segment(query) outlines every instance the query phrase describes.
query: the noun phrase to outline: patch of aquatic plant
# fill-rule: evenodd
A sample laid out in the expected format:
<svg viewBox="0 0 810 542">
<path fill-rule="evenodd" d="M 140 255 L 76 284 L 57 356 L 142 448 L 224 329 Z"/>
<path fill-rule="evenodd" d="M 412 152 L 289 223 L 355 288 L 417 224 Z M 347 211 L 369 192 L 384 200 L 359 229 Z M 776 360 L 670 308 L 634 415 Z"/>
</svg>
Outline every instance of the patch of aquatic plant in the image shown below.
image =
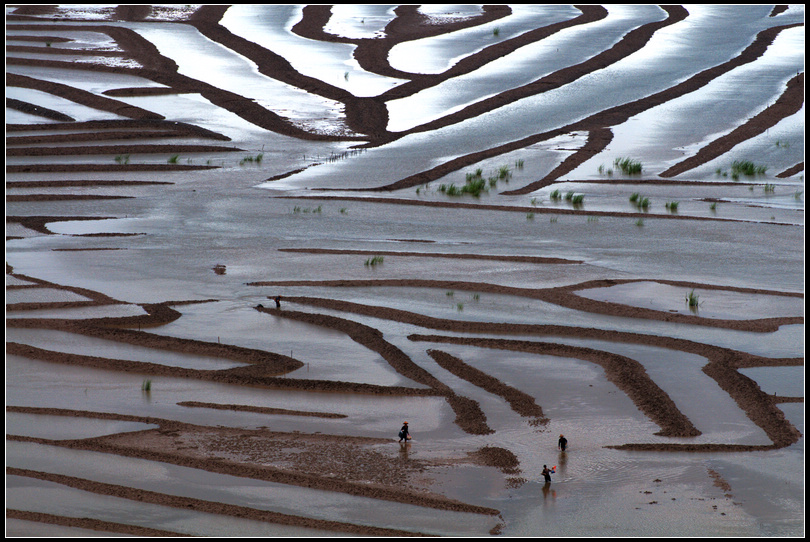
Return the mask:
<svg viewBox="0 0 810 542">
<path fill-rule="evenodd" d="M 524 161 L 523 159 L 519 159 L 515 161 L 515 167 L 518 169 L 523 169 L 524 165 Z"/>
<path fill-rule="evenodd" d="M 488 192 L 487 181 L 483 178 L 481 169 L 479 167 L 475 172 L 466 174 L 465 179 L 465 184 L 459 187 L 453 183 L 449 184 L 440 184 L 438 191 L 449 196 L 460 196 L 468 194 L 478 198 L 483 193 Z M 489 186 L 494 186 L 490 180 Z"/>
<path fill-rule="evenodd" d="M 616 158 L 614 161 L 614 166 L 617 167 L 625 174 L 631 175 L 636 174 L 640 174 L 642 170 L 642 165 L 640 161 L 629 158 Z"/>
<path fill-rule="evenodd" d="M 767 193 L 774 193 L 775 189 L 775 185 L 773 184 L 768 184 L 766 183 L 763 188 L 764 192 Z"/>
<path fill-rule="evenodd" d="M 457 303 L 456 307 L 458 311 L 462 311 L 464 307 L 464 304 L 460 302 L 458 303 Z"/>
<path fill-rule="evenodd" d="M 535 216 L 536 215 L 532 212 L 528 212 L 530 213 L 527 213 L 526 218 L 528 220 L 533 220 Z"/>
<path fill-rule="evenodd" d="M 687 306 L 691 308 L 695 308 L 700 305 L 699 296 L 700 295 L 695 293 L 694 289 L 686 294 L 685 299 Z"/>
<path fill-rule="evenodd" d="M 644 226 L 644 222 L 643 219 L 640 218 L 635 221 L 635 225 L 638 227 L 642 227 Z"/>
<path fill-rule="evenodd" d="M 599 174 L 602 175 L 607 174 L 608 177 L 612 176 L 613 172 L 612 168 L 605 169 L 605 167 L 602 163 L 597 169 Z"/>
<path fill-rule="evenodd" d="M 141 389 L 145 392 L 150 392 L 151 390 L 151 386 L 152 382 L 151 379 L 146 379 L 144 380 L 143 380 Z"/>
<path fill-rule="evenodd" d="M 640 194 L 636 192 L 629 197 L 629 201 L 634 204 L 637 208 L 641 209 L 645 209 L 649 208 L 650 202 L 649 198 L 641 196 Z"/>
<path fill-rule="evenodd" d="M 306 214 L 311 213 L 316 214 L 320 214 L 322 211 L 322 206 L 320 205 L 315 208 L 303 208 L 299 206 L 295 206 L 293 209 L 293 213 L 296 214 L 302 213 Z"/>
<path fill-rule="evenodd" d="M 129 164 L 130 160 L 130 156 L 131 155 L 128 154 L 124 155 L 117 155 L 114 159 L 116 163 L 121 164 Z"/>
<path fill-rule="evenodd" d="M 555 190 L 551 192 L 549 196 L 552 201 L 556 201 L 562 198 L 560 191 L 558 190 L 560 189 L 555 189 Z"/>
<path fill-rule="evenodd" d="M 583 204 L 584 200 L 584 194 L 573 194 L 571 198 L 570 199 L 571 203 L 575 206 L 580 206 Z"/>
<path fill-rule="evenodd" d="M 383 256 L 375 256 L 371 258 L 370 258 L 365 261 L 365 266 L 370 267 L 375 267 L 375 266 L 383 264 L 384 258 Z"/>
<path fill-rule="evenodd" d="M 715 210 L 716 212 L 717 204 L 716 202 L 712 202 L 710 205 L 710 210 L 714 212 Z"/>
<path fill-rule="evenodd" d="M 348 209 L 346 208 L 340 208 L 339 210 L 340 214 L 348 214 Z"/>
<path fill-rule="evenodd" d="M 179 159 L 179 155 L 177 154 L 173 154 L 175 155 L 170 156 L 168 160 L 167 161 L 168 164 L 175 164 L 177 163 Z"/>
<path fill-rule="evenodd" d="M 247 156 L 241 159 L 240 161 L 240 165 L 243 165 L 247 163 L 256 163 L 258 164 L 262 162 L 263 158 L 263 153 L 260 153 L 255 156 Z"/>
<path fill-rule="evenodd" d="M 498 38 L 500 31 L 499 27 L 495 27 L 493 30 L 493 35 Z"/>
<path fill-rule="evenodd" d="M 447 291 L 446 294 L 447 297 L 453 297 L 454 295 L 454 291 Z"/>
<path fill-rule="evenodd" d="M 666 202 L 665 204 L 665 208 L 669 210 L 671 212 L 677 212 L 678 208 L 679 202 L 673 201 L 671 202 Z"/>
<path fill-rule="evenodd" d="M 777 148 L 784 148 L 786 149 L 790 147 L 790 144 L 786 142 L 782 142 L 781 140 L 777 140 L 775 144 Z"/>
<path fill-rule="evenodd" d="M 460 191 L 455 184 L 441 184 L 438 189 L 440 192 L 451 196 L 460 195 Z"/>
<path fill-rule="evenodd" d="M 733 178 L 734 174 L 740 175 L 751 176 L 764 174 L 768 167 L 762 165 L 758 165 L 749 160 L 743 160 L 741 161 L 733 161 L 731 169 Z"/>
<path fill-rule="evenodd" d="M 478 178 L 471 180 L 467 181 L 461 189 L 462 194 L 470 194 L 475 197 L 479 197 L 481 193 L 488 191 L 488 187 L 485 180 L 482 178 Z"/>
</svg>

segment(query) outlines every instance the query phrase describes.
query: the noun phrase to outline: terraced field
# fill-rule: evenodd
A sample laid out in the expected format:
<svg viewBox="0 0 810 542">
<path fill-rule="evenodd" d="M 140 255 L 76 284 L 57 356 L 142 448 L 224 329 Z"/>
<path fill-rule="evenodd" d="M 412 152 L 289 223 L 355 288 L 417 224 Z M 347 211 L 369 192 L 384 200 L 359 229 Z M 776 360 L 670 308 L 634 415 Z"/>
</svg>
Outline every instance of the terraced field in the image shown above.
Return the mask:
<svg viewBox="0 0 810 542">
<path fill-rule="evenodd" d="M 321 536 L 340 533 L 378 536 L 804 536 L 804 6 L 402 6 L 372 5 L 108 6 L 6 6 L 6 536 L 117 534 L 152 536 Z M 401 422 L 408 420 L 413 440 L 398 443 Z M 541 482 L 543 465 L 557 466 L 551 484 Z M 561 433 L 569 439 L 568 451 L 556 448 Z"/>
</svg>

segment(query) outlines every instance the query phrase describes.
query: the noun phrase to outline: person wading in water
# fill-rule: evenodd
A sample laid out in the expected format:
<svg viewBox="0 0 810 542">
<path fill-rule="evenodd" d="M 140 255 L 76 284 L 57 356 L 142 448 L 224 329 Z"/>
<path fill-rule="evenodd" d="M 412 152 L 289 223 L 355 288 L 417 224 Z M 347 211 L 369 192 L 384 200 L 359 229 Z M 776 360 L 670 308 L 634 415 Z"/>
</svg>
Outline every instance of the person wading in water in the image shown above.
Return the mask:
<svg viewBox="0 0 810 542">
<path fill-rule="evenodd" d="M 401 442 L 406 441 L 411 439 L 409 432 L 408 421 L 404 422 L 402 427 L 398 435 L 400 440 L 398 441 Z"/>
</svg>

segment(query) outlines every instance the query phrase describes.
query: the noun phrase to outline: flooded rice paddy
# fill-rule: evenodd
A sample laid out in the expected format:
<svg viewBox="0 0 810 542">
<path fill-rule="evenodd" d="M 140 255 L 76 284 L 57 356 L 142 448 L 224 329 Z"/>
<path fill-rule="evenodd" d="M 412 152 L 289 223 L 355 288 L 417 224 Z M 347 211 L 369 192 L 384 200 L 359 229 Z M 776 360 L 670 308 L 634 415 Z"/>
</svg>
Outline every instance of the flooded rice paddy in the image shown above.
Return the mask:
<svg viewBox="0 0 810 542">
<path fill-rule="evenodd" d="M 491 6 L 283 5 L 185 6 L 6 6 L 6 536 L 51 536 L 804 536 L 804 6 Z M 406 420 L 413 440 L 400 443 L 396 433 Z M 545 465 L 557 468 L 549 485 L 540 474 Z"/>
</svg>

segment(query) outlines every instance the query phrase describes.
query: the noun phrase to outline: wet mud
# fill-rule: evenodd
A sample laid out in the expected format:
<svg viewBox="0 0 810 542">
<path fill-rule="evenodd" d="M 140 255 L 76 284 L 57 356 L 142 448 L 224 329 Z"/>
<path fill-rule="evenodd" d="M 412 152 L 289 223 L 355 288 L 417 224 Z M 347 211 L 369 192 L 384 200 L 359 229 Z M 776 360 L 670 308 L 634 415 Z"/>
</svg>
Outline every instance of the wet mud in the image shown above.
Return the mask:
<svg viewBox="0 0 810 542">
<path fill-rule="evenodd" d="M 311 40 L 356 44 L 354 59 L 368 72 L 408 80 L 380 96 L 357 98 L 347 91 L 297 72 L 286 58 L 228 31 L 220 22 L 228 7 L 205 5 L 178 19 L 156 6 L 122 6 L 101 9 L 102 19 L 67 15 L 56 6 L 21 6 L 7 12 L 7 28 L 25 34 L 14 38 L 32 45 L 7 45 L 6 66 L 135 76 L 162 86 L 154 88 L 120 88 L 99 95 L 64 83 L 7 72 L 6 86 L 45 92 L 124 119 L 79 122 L 61 112 L 19 99 L 7 99 L 7 108 L 48 120 L 46 124 L 6 124 L 7 156 L 32 162 L 6 165 L 7 188 L 41 190 L 46 192 L 7 195 L 7 203 L 30 205 L 23 210 L 7 206 L 6 221 L 41 235 L 53 235 L 47 223 L 116 217 L 37 213 L 36 204 L 124 197 L 83 193 L 89 187 L 170 186 L 169 173 L 217 170 L 215 165 L 88 163 L 87 158 L 102 154 L 131 155 L 171 152 L 219 153 L 240 152 L 225 135 L 127 104 L 123 97 L 194 93 L 259 128 L 305 141 L 344 141 L 368 148 L 382 146 L 412 133 L 437 130 L 568 84 L 637 52 L 659 31 L 690 16 L 682 6 L 665 6 L 662 20 L 640 26 L 591 59 L 481 101 L 406 132 L 389 132 L 386 104 L 472 71 L 523 46 L 571 28 L 601 20 L 608 15 L 602 6 L 577 6 L 581 15 L 491 44 L 439 74 L 405 73 L 389 65 L 388 54 L 396 44 L 475 27 L 510 16 L 507 6 L 485 6 L 477 16 L 439 21 L 421 13 L 416 6 L 399 6 L 380 38 L 348 38 L 327 33 L 330 6 L 306 6 L 291 32 Z M 177 320 L 185 297 L 140 305 L 144 315 L 85 319 L 25 317 L 27 311 L 128 305 L 103 293 L 20 274 L 6 263 L 7 293 L 27 288 L 53 288 L 87 297 L 83 302 L 7 302 L 6 328 L 55 330 L 142 347 L 226 359 L 244 364 L 231 369 L 201 370 L 64 352 L 7 341 L 5 354 L 66 366 L 304 392 L 442 398 L 454 412 L 456 426 L 469 436 L 495 433 L 478 401 L 459 394 L 385 338 L 382 330 L 352 320 L 356 315 L 425 328 L 434 332 L 407 336 L 412 343 L 429 343 L 425 351 L 443 369 L 504 401 L 534 428 L 549 424 L 541 401 L 439 349 L 441 343 L 573 358 L 591 362 L 659 428 L 658 436 L 690 438 L 701 434 L 636 360 L 598 350 L 546 342 L 543 337 L 558 336 L 641 344 L 705 356 L 704 370 L 772 441 L 767 445 L 655 443 L 626 443 L 613 448 L 634 451 L 683 452 L 747 452 L 790 447 L 802 436 L 776 405 L 803 399 L 766 394 L 738 368 L 804 365 L 804 358 L 771 358 L 684 339 L 570 326 L 476 322 L 436 318 L 399 309 L 324 298 L 284 295 L 284 308 L 254 307 L 259 314 L 325 327 L 376 353 L 411 386 L 393 386 L 288 377 L 303 361 L 270 351 L 162 335 L 148 331 Z M 85 439 L 54 440 L 8 435 L 7 440 L 114 454 L 231 475 L 426 507 L 498 517 L 500 510 L 455 500 L 430 490 L 429 473 L 470 464 L 494 468 L 519 486 L 521 467 L 517 456 L 507 448 L 488 446 L 432 460 L 402 460 L 392 439 L 204 426 L 118 414 L 6 405 L 7 412 L 137 421 L 158 425 L 157 429 Z M 261 74 L 342 104 L 348 134 L 325 133 L 306 129 L 250 99 L 178 73 L 178 66 L 137 33 L 114 22 L 173 22 L 193 26 L 205 37 L 253 61 Z M 605 149 L 614 137 L 612 129 L 638 114 L 703 87 L 721 75 L 757 59 L 781 32 L 798 25 L 778 25 L 763 30 L 739 55 L 654 95 L 607 109 L 582 120 L 486 150 L 458 157 L 392 183 L 363 190 L 369 193 L 389 192 L 425 184 L 480 161 L 574 132 L 588 133 L 587 142 L 542 178 L 502 194 L 523 195 L 550 185 Z M 249 287 L 394 287 L 467 290 L 535 299 L 585 313 L 767 334 L 787 325 L 804 323 L 804 318 L 716 319 L 597 301 L 576 295 L 577 290 L 610 287 L 624 281 L 607 279 L 543 289 L 516 288 L 478 282 L 413 279 L 252 282 Z M 33 470 L 7 467 L 6 474 L 44 480 L 86 491 L 165 506 L 332 532 L 371 536 L 422 536 L 426 533 L 323 520 L 177 496 Z M 804 107 L 803 73 L 790 80 L 779 99 L 744 124 L 718 138 L 656 178 L 636 179 L 635 184 L 679 184 L 676 178 L 768 130 Z M 389 255 L 565 266 L 582 264 L 581 260 L 538 256 L 353 250 L 326 248 L 280 248 L 286 253 L 329 255 Z M 83 518 L 7 509 L 6 518 L 137 536 L 181 536 L 173 532 Z M 108 35 L 116 50 L 74 50 L 71 54 L 132 61 L 128 64 L 66 61 L 65 51 L 54 47 L 48 59 L 25 57 L 25 53 L 43 53 L 42 43 L 68 42 L 59 35 L 77 31 Z M 179 407 L 304 417 L 341 418 L 342 413 L 183 401 Z M 541 213 L 550 210 L 519 206 L 357 197 L 365 202 Z M 803 293 L 659 280 L 660 284 L 802 299 Z M 144 140 L 206 140 L 212 144 L 147 144 Z M 712 217 L 661 215 L 661 219 L 714 221 Z M 321 192 L 309 197 L 347 201 L 354 197 Z M 53 180 L 52 174 L 86 174 L 88 179 Z M 638 217 L 634 212 L 590 212 L 594 215 Z M 60 163 L 35 161 L 48 157 L 82 157 Z M 783 177 L 803 172 L 803 161 L 782 173 Z M 125 179 L 104 181 L 95 177 L 112 172 Z M 156 174 L 148 180 L 129 178 L 132 173 Z M 511 335 L 536 336 L 537 340 L 512 340 Z M 54 186 L 76 193 L 47 193 Z M 441 335 L 452 331 L 476 336 Z M 577 211 L 554 209 L 556 215 Z"/>
</svg>

